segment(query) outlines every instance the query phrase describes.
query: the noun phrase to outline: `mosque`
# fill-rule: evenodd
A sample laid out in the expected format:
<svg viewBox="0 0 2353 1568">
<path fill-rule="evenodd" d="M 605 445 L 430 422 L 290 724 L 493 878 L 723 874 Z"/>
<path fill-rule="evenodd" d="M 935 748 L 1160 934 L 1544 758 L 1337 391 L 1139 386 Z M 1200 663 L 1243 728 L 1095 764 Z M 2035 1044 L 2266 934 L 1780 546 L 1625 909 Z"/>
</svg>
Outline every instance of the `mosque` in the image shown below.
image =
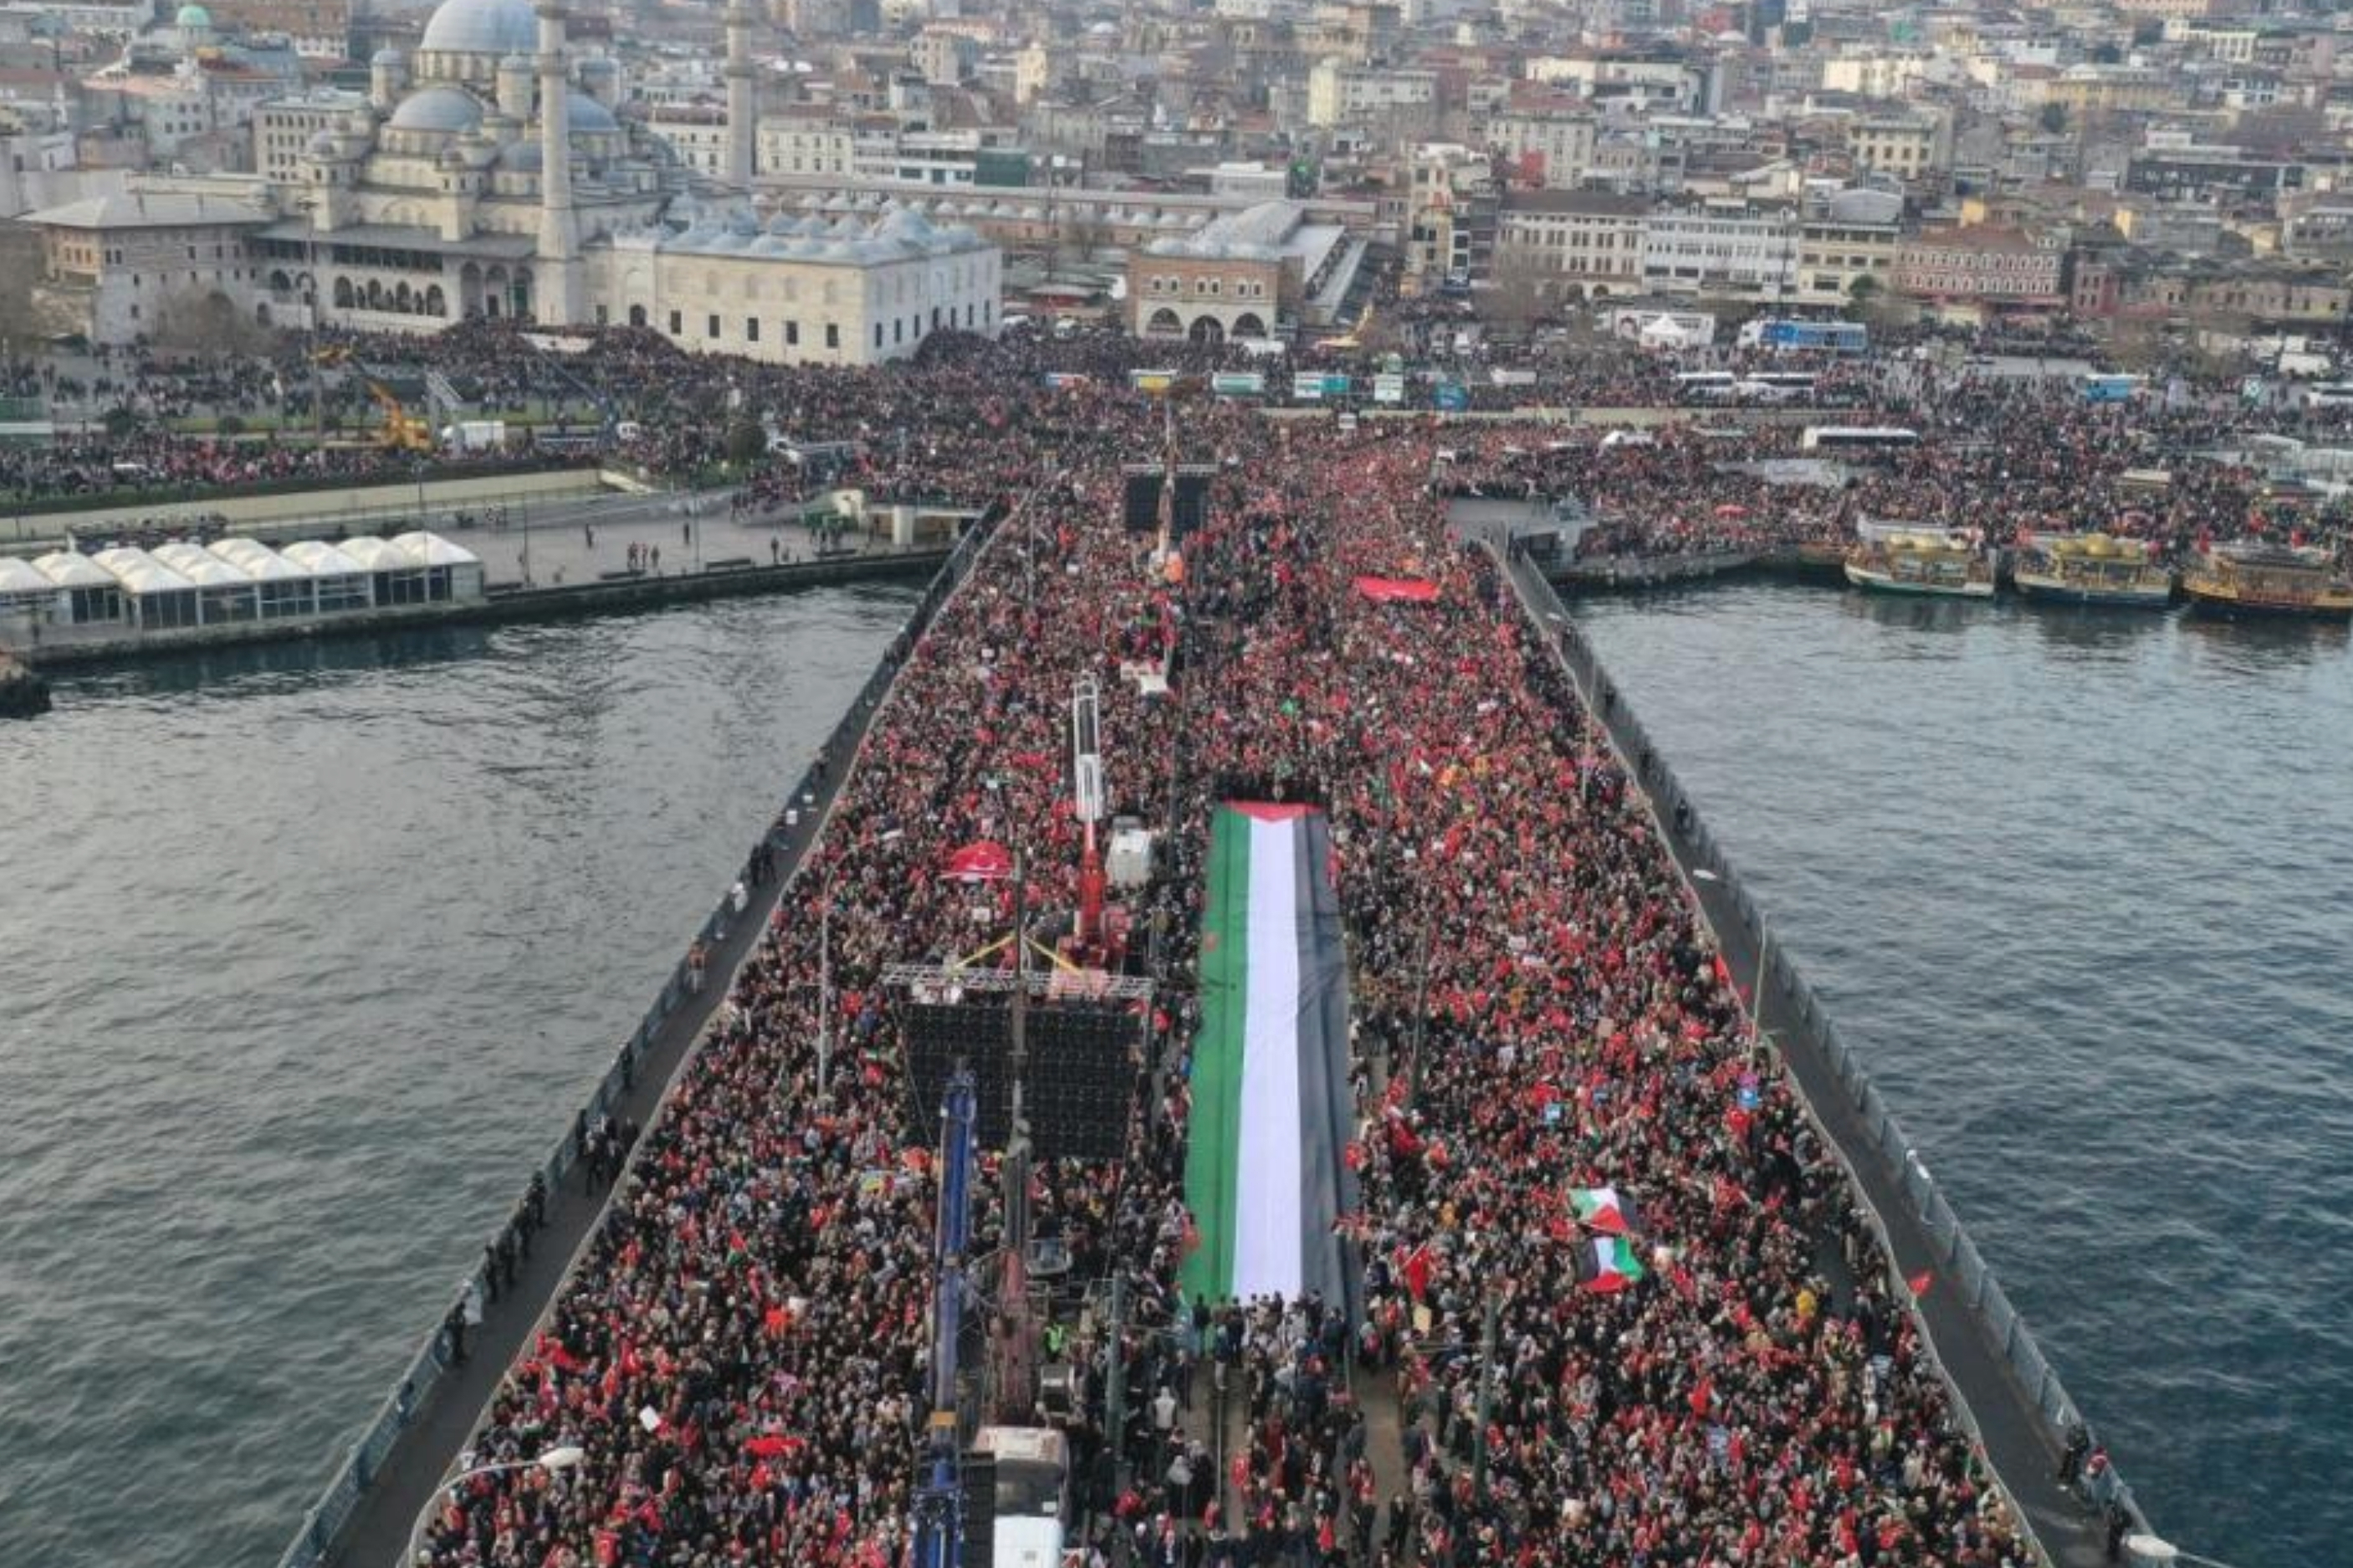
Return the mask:
<svg viewBox="0 0 2353 1568">
<path fill-rule="evenodd" d="M 76 295 L 93 338 L 130 342 L 177 304 L 219 293 L 263 322 L 426 333 L 470 319 L 516 319 L 551 326 L 627 324 L 659 331 L 684 347 L 787 363 L 871 363 L 912 353 L 935 330 L 997 331 L 1001 256 L 974 231 L 888 202 L 831 219 L 799 212 L 763 218 L 749 198 L 755 122 L 748 4 L 732 0 L 725 14 L 729 121 L 726 189 L 695 194 L 687 170 L 659 136 L 620 118 L 615 62 L 567 54 L 565 0 L 442 0 L 410 56 L 386 48 L 371 61 L 369 93 L 291 98 L 255 109 L 258 146 L 298 141 L 300 152 L 263 158 L 248 200 L 224 195 L 217 180 L 185 194 L 152 180 L 137 193 L 27 215 L 49 243 L 48 292 Z M 245 264 L 185 271 L 185 255 L 233 256 Z"/>
</svg>

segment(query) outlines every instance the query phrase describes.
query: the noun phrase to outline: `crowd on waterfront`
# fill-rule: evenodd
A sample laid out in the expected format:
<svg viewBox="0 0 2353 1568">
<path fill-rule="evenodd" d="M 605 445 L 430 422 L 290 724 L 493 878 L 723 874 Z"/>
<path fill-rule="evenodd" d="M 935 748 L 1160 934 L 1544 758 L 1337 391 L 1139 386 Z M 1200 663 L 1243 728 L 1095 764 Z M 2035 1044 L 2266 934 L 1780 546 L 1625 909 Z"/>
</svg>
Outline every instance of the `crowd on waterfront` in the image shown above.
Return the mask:
<svg viewBox="0 0 2353 1568">
<path fill-rule="evenodd" d="M 1082 672 L 1102 682 L 1112 805 L 1161 819 L 1175 782 L 1171 935 L 1198 925 L 1208 811 L 1231 791 L 1313 799 L 1329 808 L 1360 987 L 1358 1211 L 1345 1217 L 1366 1263 L 1363 1325 L 1320 1303 L 1198 1303 L 1177 1297 L 1190 944 L 1175 936 L 1166 1021 L 1178 1071 L 1150 1096 L 1123 1166 L 1047 1168 L 1033 1201 L 1086 1268 L 1124 1270 L 1132 1305 L 1120 1352 L 1135 1393 L 1125 1431 L 1091 1405 L 1079 1447 L 1124 1460 L 1135 1481 L 1110 1500 L 1116 1538 L 1145 1563 L 1450 1562 L 1483 1567 L 1627 1562 L 2006 1564 L 2024 1558 L 1843 1193 L 1775 1069 L 1750 1062 L 1741 1012 L 1643 816 L 1637 786 L 1602 759 L 1547 655 L 1504 606 L 1493 570 L 1443 534 L 1430 433 L 1266 428 L 1208 408 L 1187 438 L 1236 458 L 1176 586 L 1117 523 L 1116 465 L 1158 438 L 1151 405 L 1083 388 L 1028 411 L 1030 468 L 995 477 L 1044 484 L 912 655 L 763 944 L 659 1122 L 644 1134 L 576 1278 L 499 1394 L 474 1458 L 522 1458 L 565 1441 L 588 1450 L 577 1470 L 472 1481 L 427 1524 L 438 1563 L 892 1564 L 904 1550 L 923 1395 L 933 1185 L 927 1116 L 911 1131 L 889 961 L 946 962 L 1007 919 L 1006 890 L 943 880 L 945 858 L 972 841 L 1024 842 L 1040 909 L 1074 901 L 1077 830 L 1060 801 L 1069 689 Z M 1609 1184 L 1634 1195 L 1642 1279 L 1613 1295 L 1569 1288 L 1588 1232 L 1565 1207 L 1570 1188 Z M 1373 1452 L 1350 1373 L 1389 1380 L 1404 1415 L 1400 1452 Z M 1211 1478 L 1181 1407 L 1230 1400 L 1243 1435 Z M 1119 666 L 1162 653 L 1181 637 L 1175 698 L 1146 700 Z M 1427 579 L 1434 604 L 1373 604 L 1350 586 L 1357 575 Z M 1491 1301 L 1501 1367 L 1481 1430 L 1478 1346 Z M 974 1253 L 1001 1240 L 1002 1217 L 984 1203 Z M 1070 1348 L 1082 1361 L 1113 1353 L 1100 1327 Z M 1371 1476 L 1392 1458 L 1404 1486 L 1379 1500 Z"/>
</svg>

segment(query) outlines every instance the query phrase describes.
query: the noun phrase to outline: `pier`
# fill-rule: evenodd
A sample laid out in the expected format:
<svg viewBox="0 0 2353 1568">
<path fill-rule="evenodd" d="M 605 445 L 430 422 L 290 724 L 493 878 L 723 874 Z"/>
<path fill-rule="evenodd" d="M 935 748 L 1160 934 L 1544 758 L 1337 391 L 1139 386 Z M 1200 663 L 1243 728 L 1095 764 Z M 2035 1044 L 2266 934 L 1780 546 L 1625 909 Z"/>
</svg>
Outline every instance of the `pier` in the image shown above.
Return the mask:
<svg viewBox="0 0 2353 1568">
<path fill-rule="evenodd" d="M 2079 1412 L 1862 1066 L 1843 1047 L 1809 985 L 1767 936 L 1765 920 L 1599 658 L 1579 635 L 1560 597 L 1535 563 L 1508 547 L 1509 526 L 1482 514 L 1461 529 L 1498 555 L 1522 610 L 1562 663 L 1586 707 L 1600 722 L 1622 768 L 1646 795 L 1661 840 L 1672 854 L 1729 970 L 1757 1004 L 1759 1034 L 1784 1060 L 1823 1142 L 1837 1157 L 1862 1202 L 1900 1293 L 1911 1294 L 1903 1282 L 1926 1272 L 1933 1282 L 1911 1300 L 1927 1346 L 1948 1387 L 1957 1416 L 1981 1447 L 1996 1479 L 2046 1561 L 2059 1568 L 2095 1568 L 2108 1560 L 2103 1504 L 2114 1500 L 2140 1531 L 2147 1528 L 2126 1486 L 2110 1470 L 2103 1495 L 2088 1500 L 2056 1479 L 2062 1446 Z"/>
</svg>

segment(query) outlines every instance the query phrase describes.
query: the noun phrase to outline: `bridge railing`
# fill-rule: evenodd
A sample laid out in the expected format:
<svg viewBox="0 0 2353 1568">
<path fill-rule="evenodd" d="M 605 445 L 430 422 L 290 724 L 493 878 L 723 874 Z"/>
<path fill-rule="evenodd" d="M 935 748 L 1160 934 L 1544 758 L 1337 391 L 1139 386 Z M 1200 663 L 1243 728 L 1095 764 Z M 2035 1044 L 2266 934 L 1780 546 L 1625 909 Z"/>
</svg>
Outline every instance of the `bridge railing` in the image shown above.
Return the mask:
<svg viewBox="0 0 2353 1568">
<path fill-rule="evenodd" d="M 1856 1056 L 1843 1042 L 1820 998 L 1783 950 L 1767 941 L 1764 917 L 1736 870 L 1592 647 L 1567 616 L 1551 584 L 1525 563 L 1505 562 L 1501 566 L 1556 635 L 1551 640 L 1636 783 L 1648 794 L 1660 821 L 1688 852 L 1688 865 L 1713 877 L 1763 963 L 1754 984 L 1776 987 L 1788 1002 L 1790 1025 L 1781 1032 L 1783 1049 L 1810 1049 L 1829 1068 L 1862 1121 L 1877 1156 L 1935 1247 L 1938 1289 L 1951 1289 L 1977 1313 L 2053 1440 L 2060 1443 L 2082 1415 L 2001 1284 Z M 2112 1467 L 2094 1482 L 2093 1502 L 2119 1501 L 2140 1529 L 2147 1523 L 2127 1485 Z M 1939 1363 L 1955 1409 L 1972 1436 L 1983 1443 L 1975 1415 Z M 1894 1268 L 1883 1218 L 1865 1200 L 1862 1205 Z M 2032 1523 L 2013 1497 L 2011 1513 L 2031 1534 Z M 1845 1163 L 1849 1153 L 1826 1138 Z"/>
<path fill-rule="evenodd" d="M 396 1387 L 355 1441 L 279 1561 L 280 1568 L 314 1568 L 323 1562 L 434 1387 L 452 1365 L 449 1338 L 439 1321 L 411 1360 Z M 993 508 L 959 540 L 891 646 L 826 739 L 823 755 L 846 759 L 889 689 L 907 654 L 969 571 L 999 519 Z M 697 990 L 688 954 L 694 946 L 715 947 L 734 912 L 730 895 L 723 895 L 675 962 L 654 1002 L 619 1047 L 586 1101 L 581 1115 L 592 1125 L 635 1088 L 637 1072 L 668 1019 Z M 577 1153 L 567 1132 L 534 1170 L 554 1191 L 577 1164 Z M 821 782 L 814 761 L 786 795 L 786 809 L 813 805 Z M 478 1268 L 461 1280 L 457 1299 L 489 1300 L 487 1268 Z M 739 874 L 750 880 L 749 860 Z"/>
</svg>

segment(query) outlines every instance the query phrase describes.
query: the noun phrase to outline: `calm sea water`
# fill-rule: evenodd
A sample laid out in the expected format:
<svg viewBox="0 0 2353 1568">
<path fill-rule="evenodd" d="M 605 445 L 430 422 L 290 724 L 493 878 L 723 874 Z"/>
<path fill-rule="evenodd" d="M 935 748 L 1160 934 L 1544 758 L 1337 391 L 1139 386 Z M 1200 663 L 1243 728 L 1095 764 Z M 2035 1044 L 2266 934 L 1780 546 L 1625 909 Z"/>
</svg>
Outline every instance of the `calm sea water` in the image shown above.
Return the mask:
<svg viewBox="0 0 2353 1568">
<path fill-rule="evenodd" d="M 0 1553 L 44 1568 L 222 1568 L 270 1563 L 434 1322 L 537 1157 L 552 1145 L 913 604 L 913 592 L 885 586 L 749 600 L 630 618 L 256 650 L 64 680 L 53 715 L 0 729 Z"/>
<path fill-rule="evenodd" d="M 1827 1002 L 2160 1529 L 2181 1547 L 2249 1568 L 2353 1563 L 2353 658 L 2341 629 L 2231 626 L 2172 617 L 1874 600 L 1828 589 L 1755 585 L 1579 605 L 1577 616 L 1790 952 Z"/>
</svg>

